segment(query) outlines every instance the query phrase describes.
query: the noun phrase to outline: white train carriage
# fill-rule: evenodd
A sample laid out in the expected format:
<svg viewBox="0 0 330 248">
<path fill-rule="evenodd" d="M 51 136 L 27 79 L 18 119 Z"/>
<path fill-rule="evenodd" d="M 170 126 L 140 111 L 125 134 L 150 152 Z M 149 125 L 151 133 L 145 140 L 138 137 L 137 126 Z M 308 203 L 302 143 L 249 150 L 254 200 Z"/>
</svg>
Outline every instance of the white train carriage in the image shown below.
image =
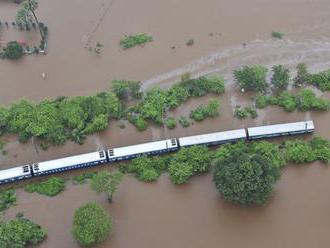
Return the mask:
<svg viewBox="0 0 330 248">
<path fill-rule="evenodd" d="M 275 137 L 286 136 L 302 134 L 312 133 L 314 130 L 314 126 L 313 121 L 302 121 L 304 122 L 300 122 L 281 124 L 271 125 L 256 127 L 249 128 L 247 129 L 248 133 L 248 139 L 258 139 Z"/>
<path fill-rule="evenodd" d="M 180 147 L 186 147 L 194 145 L 217 145 L 221 144 L 234 142 L 240 140 L 245 140 L 247 136 L 246 133 L 245 129 L 237 129 L 239 130 L 234 130 L 228 131 L 218 132 L 207 134 L 193 136 L 178 138 Z"/>
<path fill-rule="evenodd" d="M 45 175 L 50 174 L 76 169 L 87 167 L 98 166 L 96 165 L 107 163 L 106 150 L 101 150 L 103 151 L 95 152 L 67 157 L 59 159 L 46 161 L 38 163 L 34 163 L 32 166 L 33 174 L 36 175 Z"/>
<path fill-rule="evenodd" d="M 0 185 L 3 184 L 12 182 L 20 180 L 27 178 L 29 178 L 32 176 L 31 173 L 31 169 L 29 165 L 24 165 L 22 166 L 16 167 L 8 169 L 2 170 L 0 172 Z"/>
<path fill-rule="evenodd" d="M 177 139 L 173 138 L 171 139 L 170 139 L 159 141 L 145 143 L 141 144 L 122 147 L 110 149 L 108 150 L 108 154 L 109 162 L 115 161 L 126 160 L 130 159 L 144 155 L 155 155 L 164 153 L 178 150 L 178 144 Z"/>
</svg>

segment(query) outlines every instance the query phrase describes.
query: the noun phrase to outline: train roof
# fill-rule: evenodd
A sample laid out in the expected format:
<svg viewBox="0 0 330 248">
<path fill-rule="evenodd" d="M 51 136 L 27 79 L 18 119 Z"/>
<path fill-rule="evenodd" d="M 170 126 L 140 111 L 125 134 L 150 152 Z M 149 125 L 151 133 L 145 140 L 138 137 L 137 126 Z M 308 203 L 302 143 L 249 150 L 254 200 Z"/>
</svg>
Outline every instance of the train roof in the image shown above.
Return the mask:
<svg viewBox="0 0 330 248">
<path fill-rule="evenodd" d="M 238 129 L 236 130 L 226 131 L 200 135 L 191 136 L 179 138 L 180 147 L 181 146 L 185 146 L 198 145 L 217 142 L 225 141 L 234 140 L 245 138 L 246 138 L 246 134 L 245 129 Z"/>
<path fill-rule="evenodd" d="M 302 122 L 298 122 L 282 124 L 269 125 L 265 126 L 256 127 L 248 128 L 248 131 L 249 137 L 265 135 L 276 134 L 290 132 L 308 131 L 312 131 L 314 130 L 314 126 L 313 121 L 304 121 Z"/>
<path fill-rule="evenodd" d="M 117 148 L 109 149 L 109 157 L 112 158 L 123 157 L 137 154 L 153 152 L 178 147 L 176 140 L 177 139 L 169 139 L 165 140 L 157 141 L 134 145 L 121 147 Z"/>
<path fill-rule="evenodd" d="M 24 166 L 20 166 L 3 170 L 0 171 L 0 181 L 7 179 L 23 176 L 30 175 L 30 170 L 29 165 L 22 165 Z M 25 167 L 26 169 L 25 173 L 23 169 Z"/>
<path fill-rule="evenodd" d="M 38 163 L 38 167 L 40 169 L 36 171 L 41 172 L 55 169 L 64 168 L 70 166 L 87 163 L 98 161 L 100 161 L 106 159 L 106 154 L 102 151 L 97 151 L 99 152 L 95 152 L 77 155 L 75 156 L 71 156 L 63 158 L 52 160 L 41 162 Z M 101 156 L 102 153 L 102 158 Z"/>
</svg>

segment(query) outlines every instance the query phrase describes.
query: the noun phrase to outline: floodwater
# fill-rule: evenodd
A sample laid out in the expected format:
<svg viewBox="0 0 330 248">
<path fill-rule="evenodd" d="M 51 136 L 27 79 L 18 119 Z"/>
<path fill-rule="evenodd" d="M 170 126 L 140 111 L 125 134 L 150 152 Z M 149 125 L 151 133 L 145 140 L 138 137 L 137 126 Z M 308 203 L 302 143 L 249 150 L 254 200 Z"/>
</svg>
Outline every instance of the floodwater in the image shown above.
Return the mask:
<svg viewBox="0 0 330 248">
<path fill-rule="evenodd" d="M 82 146 L 69 142 L 63 146 L 52 147 L 46 151 L 36 150 L 32 143 L 20 144 L 15 136 L 6 137 L 8 155 L 0 157 L 0 167 L 5 168 L 34 161 L 40 161 L 112 147 L 138 143 L 154 140 L 266 124 L 313 119 L 316 126 L 316 134 L 330 139 L 328 124 L 330 120 L 329 114 L 324 112 L 286 113 L 280 108 L 273 107 L 258 111 L 259 117 L 254 120 L 240 120 L 232 118 L 235 105 L 250 106 L 252 102 L 249 95 L 240 93 L 233 83 L 231 71 L 241 65 L 261 63 L 269 67 L 281 63 L 292 69 L 300 62 L 306 62 L 314 72 L 330 67 L 330 2 L 326 0 L 207 0 L 203 1 L 193 0 L 141 0 L 39 1 L 38 16 L 50 29 L 48 55 L 28 56 L 17 62 L 0 61 L 0 105 L 8 105 L 22 98 L 38 101 L 48 97 L 88 95 L 108 89 L 112 79 L 142 80 L 144 90 L 154 86 L 167 87 L 179 79 L 181 74 L 189 72 L 194 76 L 216 73 L 223 75 L 228 81 L 225 94 L 221 96 L 209 96 L 190 100 L 167 116 L 189 115 L 191 109 L 213 97 L 221 100 L 221 113 L 219 117 L 194 124 L 186 129 L 179 127 L 173 130 L 150 126 L 145 132 L 139 133 L 128 122 L 125 129 L 120 129 L 118 122 L 113 121 L 105 132 L 90 136 Z M 76 208 L 91 200 L 101 203 L 114 218 L 114 229 L 108 240 L 98 247 L 179 247 L 321 247 L 326 247 L 330 240 L 328 233 L 330 222 L 328 216 L 330 200 L 327 196 L 330 186 L 328 167 L 315 163 L 307 166 L 285 168 L 276 187 L 273 198 L 265 207 L 243 208 L 224 202 L 213 186 L 211 175 L 196 177 L 188 184 L 183 186 L 173 186 L 165 174 L 157 183 L 149 184 L 139 182 L 130 176 L 126 176 L 112 204 L 108 204 L 104 196 L 93 194 L 87 185 L 79 186 L 68 185 L 67 190 L 58 196 L 50 198 L 18 190 L 18 205 L 8 210 L 5 216 L 10 217 L 21 211 L 48 230 L 48 239 L 38 247 L 78 247 L 70 232 L 72 217 Z M 154 41 L 144 46 L 123 51 L 118 44 L 124 34 L 145 32 L 154 36 Z M 35 44 L 37 32 L 25 33 L 12 28 L 0 30 L 0 45 L 11 39 L 24 39 L 30 44 Z M 0 0 L 0 21 L 12 22 L 17 6 L 7 0 Z M 270 33 L 274 30 L 285 32 L 285 38 L 281 41 L 270 39 Z M 94 47 L 98 41 L 104 45 L 100 55 L 90 52 L 88 47 Z M 194 39 L 195 44 L 189 48 L 185 44 L 188 39 Z M 317 93 L 328 99 L 330 94 Z M 40 76 L 44 71 L 47 76 L 45 80 Z"/>
</svg>

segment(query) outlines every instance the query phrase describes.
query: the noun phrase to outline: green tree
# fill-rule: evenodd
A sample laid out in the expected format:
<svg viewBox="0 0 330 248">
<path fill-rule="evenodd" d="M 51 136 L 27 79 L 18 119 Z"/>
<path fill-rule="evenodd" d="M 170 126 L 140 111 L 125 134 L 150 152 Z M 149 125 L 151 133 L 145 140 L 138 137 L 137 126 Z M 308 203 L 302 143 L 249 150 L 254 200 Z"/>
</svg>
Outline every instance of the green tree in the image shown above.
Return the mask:
<svg viewBox="0 0 330 248">
<path fill-rule="evenodd" d="M 17 218 L 0 224 L 0 247 L 9 248 L 24 248 L 30 245 L 35 245 L 43 241 L 46 236 L 46 231 L 44 230 L 38 225 L 27 219 L 23 218 Z"/>
<path fill-rule="evenodd" d="M 123 177 L 123 174 L 119 171 L 111 173 L 106 171 L 102 172 L 100 172 L 93 176 L 90 182 L 90 185 L 92 189 L 98 193 L 104 193 L 107 195 L 109 203 L 110 202 L 112 202 L 113 196 L 113 195 L 116 191 Z"/>
<path fill-rule="evenodd" d="M 290 77 L 290 71 L 282 65 L 276 65 L 272 67 L 273 74 L 271 80 L 271 82 L 276 89 L 278 89 L 282 90 L 286 89 L 289 83 Z"/>
<path fill-rule="evenodd" d="M 9 41 L 11 42 L 8 42 L 5 49 L 4 48 L 4 53 L 5 57 L 9 59 L 16 60 L 22 57 L 23 55 L 23 48 L 18 42 L 14 41 Z"/>
<path fill-rule="evenodd" d="M 240 88 L 245 90 L 246 91 L 255 91 L 260 92 L 265 91 L 267 87 L 266 76 L 267 72 L 267 68 L 263 66 L 259 65 L 254 65 L 252 66 L 244 66 L 240 69 L 234 70 L 234 76 L 236 81 L 240 87 Z"/>
<path fill-rule="evenodd" d="M 112 229 L 112 218 L 106 212 L 102 207 L 95 203 L 91 202 L 77 209 L 75 212 L 73 220 L 73 226 L 72 233 L 75 238 L 81 245 L 86 246 L 92 246 L 101 242 L 107 238 Z"/>
<path fill-rule="evenodd" d="M 273 186 L 280 176 L 280 169 L 277 163 L 274 163 L 270 157 L 260 153 L 256 153 L 249 147 L 242 143 L 223 147 L 221 152 L 218 152 L 218 157 L 214 162 L 214 179 L 215 185 L 219 192 L 221 192 L 225 199 L 232 202 L 236 202 L 244 206 L 248 206 L 252 204 L 258 204 L 260 205 L 265 204 L 271 195 L 273 190 Z"/>
<path fill-rule="evenodd" d="M 168 171 L 171 181 L 176 184 L 182 184 L 188 182 L 189 178 L 193 175 L 193 166 L 186 162 L 171 162 L 169 166 Z"/>
</svg>

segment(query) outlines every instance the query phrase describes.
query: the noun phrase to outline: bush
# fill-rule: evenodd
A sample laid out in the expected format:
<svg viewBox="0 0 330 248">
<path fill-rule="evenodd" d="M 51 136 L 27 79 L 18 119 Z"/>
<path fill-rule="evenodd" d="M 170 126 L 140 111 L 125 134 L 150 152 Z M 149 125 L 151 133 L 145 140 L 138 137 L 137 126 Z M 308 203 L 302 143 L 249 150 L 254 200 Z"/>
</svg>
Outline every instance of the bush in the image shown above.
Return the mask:
<svg viewBox="0 0 330 248">
<path fill-rule="evenodd" d="M 237 106 L 235 107 L 234 116 L 239 119 L 244 119 L 248 117 L 248 112 L 244 109 L 243 109 L 239 106 Z"/>
<path fill-rule="evenodd" d="M 284 35 L 283 33 L 276 31 L 272 31 L 272 36 L 273 38 L 282 39 Z"/>
<path fill-rule="evenodd" d="M 154 39 L 150 36 L 144 33 L 140 33 L 142 34 L 130 35 L 126 35 L 120 42 L 120 46 L 121 44 L 122 48 L 127 49 L 135 46 L 144 44 L 148 42 L 152 42 L 153 40 Z"/>
<path fill-rule="evenodd" d="M 277 163 L 273 162 L 268 153 L 264 154 L 260 153 L 256 154 L 252 146 L 250 148 L 241 142 L 234 145 L 225 145 L 220 150 L 225 149 L 217 154 L 217 158 L 214 162 L 214 180 L 216 187 L 222 194 L 227 201 L 236 202 L 244 206 L 248 206 L 254 204 L 263 205 L 269 199 L 272 193 L 274 184 L 280 178 L 280 169 Z"/>
<path fill-rule="evenodd" d="M 147 122 L 141 117 L 137 117 L 134 122 L 134 124 L 139 131 L 144 131 L 147 127 Z"/>
<path fill-rule="evenodd" d="M 163 158 L 165 157 L 148 157 L 142 156 L 144 157 L 139 157 L 132 160 L 132 162 L 128 165 L 127 172 L 130 173 L 134 173 L 136 177 L 140 180 L 145 182 L 149 182 L 157 180 L 160 175 L 166 170 L 167 166 L 167 161 Z"/>
<path fill-rule="evenodd" d="M 312 147 L 308 144 L 302 141 L 289 141 L 285 142 L 285 153 L 286 159 L 288 162 L 301 163 L 305 163 L 314 161 L 316 159 L 313 153 Z"/>
<path fill-rule="evenodd" d="M 76 176 L 75 175 L 72 179 L 73 182 L 78 184 L 82 184 L 86 182 L 86 180 L 93 178 L 96 174 L 96 172 L 93 172 L 89 173 L 84 173 L 80 175 Z"/>
<path fill-rule="evenodd" d="M 320 73 L 310 74 L 308 78 L 308 83 L 315 85 L 317 87 L 323 91 L 329 91 L 330 89 L 330 70 L 328 69 L 329 70 L 318 72 Z"/>
<path fill-rule="evenodd" d="M 46 181 L 38 183 L 34 183 L 30 184 L 25 187 L 25 191 L 29 192 L 30 193 L 37 192 L 37 193 L 51 197 L 52 197 L 58 194 L 64 190 L 65 188 L 65 182 L 63 179 L 55 177 L 51 177 Z"/>
<path fill-rule="evenodd" d="M 172 163 L 171 163 L 168 169 L 169 174 L 171 181 L 175 184 L 182 184 L 188 182 L 189 178 L 193 175 L 193 167 L 188 163 L 184 163 L 174 162 Z"/>
<path fill-rule="evenodd" d="M 293 141 L 289 141 L 285 142 L 285 155 L 288 162 L 292 162 L 297 164 L 302 163 L 312 162 L 318 160 L 324 163 L 330 163 L 330 141 L 317 137 L 309 142 L 305 142 L 297 140 Z"/>
<path fill-rule="evenodd" d="M 102 207 L 95 203 L 90 202 L 76 210 L 74 215 L 73 222 L 73 226 L 72 233 L 75 238 L 81 245 L 86 246 L 92 246 L 101 242 L 107 238 L 112 229 L 112 220 L 111 218 Z"/>
<path fill-rule="evenodd" d="M 174 129 L 175 128 L 177 124 L 174 118 L 168 118 L 165 123 L 167 127 L 167 128 L 172 129 Z"/>
<path fill-rule="evenodd" d="M 308 72 L 307 65 L 303 63 L 299 63 L 296 68 L 297 68 L 297 75 L 294 79 L 294 86 L 297 87 L 301 86 L 305 83 L 308 82 L 309 78 L 309 74 Z"/>
<path fill-rule="evenodd" d="M 245 66 L 240 69 L 234 70 L 234 76 L 237 83 L 240 87 L 240 88 L 245 90 L 246 91 L 255 91 L 260 92 L 265 91 L 267 87 L 266 76 L 267 72 L 267 68 L 263 66 L 259 65 L 255 65 L 253 66 Z"/>
<path fill-rule="evenodd" d="M 258 117 L 258 113 L 257 113 L 256 109 L 248 107 L 246 107 L 245 110 L 252 119 L 254 119 Z"/>
<path fill-rule="evenodd" d="M 214 99 L 213 99 L 209 101 L 208 105 L 202 105 L 198 106 L 195 110 L 191 111 L 190 117 L 196 121 L 201 121 L 209 117 L 215 117 L 219 115 L 219 107 L 220 105 L 218 101 Z"/>
<path fill-rule="evenodd" d="M 16 60 L 22 57 L 23 55 L 23 48 L 18 42 L 14 41 L 10 41 L 9 43 L 8 41 L 6 48 L 4 50 L 5 54 L 4 52 L 5 57 L 9 59 Z"/>
<path fill-rule="evenodd" d="M 187 117 L 181 116 L 180 117 L 178 121 L 183 128 L 186 128 L 190 126 L 190 123 Z"/>
<path fill-rule="evenodd" d="M 192 175 L 207 172 L 210 170 L 212 157 L 207 147 L 201 146 L 194 146 L 187 148 L 182 148 L 179 152 L 175 154 L 170 162 L 168 170 L 170 178 L 173 183 L 178 184 L 186 183 Z"/>
<path fill-rule="evenodd" d="M 276 89 L 278 89 L 282 90 L 286 89 L 289 83 L 290 77 L 290 71 L 282 65 L 276 65 L 272 67 L 273 74 L 271 80 L 271 82 Z"/>
<path fill-rule="evenodd" d="M 269 105 L 268 102 L 267 96 L 261 94 L 257 94 L 256 98 L 255 99 L 256 107 L 260 109 L 262 109 L 268 106 Z"/>
<path fill-rule="evenodd" d="M 141 91 L 141 82 L 134 81 L 120 80 L 114 80 L 111 82 L 112 86 L 112 92 L 120 99 L 127 99 L 130 97 L 134 98 L 135 99 L 139 99 L 141 98 L 143 94 Z"/>
<path fill-rule="evenodd" d="M 17 248 L 23 248 L 32 245 L 36 245 L 42 241 L 43 241 L 46 236 L 46 232 L 38 225 L 27 219 L 21 217 L 9 221 L 5 223 L 0 223 L 0 247 Z"/>
<path fill-rule="evenodd" d="M 302 111 L 306 111 L 314 109 L 318 110 L 327 111 L 329 110 L 330 105 L 330 101 L 328 100 L 324 100 L 320 98 L 317 98 L 313 91 L 310 89 L 304 89 L 303 91 L 299 92 L 299 93 L 296 98 L 297 104 L 298 109 Z"/>
<path fill-rule="evenodd" d="M 13 188 L 8 188 L 10 189 L 5 189 L 0 191 L 0 211 L 2 211 L 8 208 L 16 203 L 16 190 Z"/>
</svg>

